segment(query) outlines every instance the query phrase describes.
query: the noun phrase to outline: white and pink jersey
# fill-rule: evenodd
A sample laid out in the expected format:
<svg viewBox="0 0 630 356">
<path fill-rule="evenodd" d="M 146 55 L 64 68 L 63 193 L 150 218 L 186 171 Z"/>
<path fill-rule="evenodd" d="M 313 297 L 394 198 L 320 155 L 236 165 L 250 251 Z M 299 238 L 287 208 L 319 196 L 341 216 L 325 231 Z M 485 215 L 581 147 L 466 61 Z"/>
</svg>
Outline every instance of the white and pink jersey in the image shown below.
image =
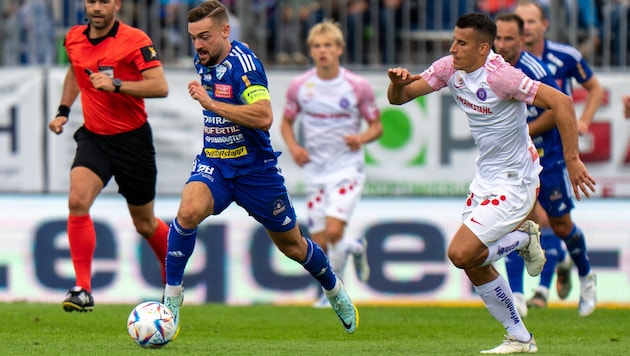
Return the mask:
<svg viewBox="0 0 630 356">
<path fill-rule="evenodd" d="M 497 183 L 518 184 L 524 181 L 529 183 L 542 171 L 537 152 L 528 134 L 526 105 L 533 102 L 540 83 L 529 78 L 519 70 L 504 61 L 502 57 L 492 52 L 488 57 L 484 66 L 471 73 L 454 69 L 452 56 L 446 56 L 437 60 L 426 70 L 421 75 L 434 90 L 448 87 L 458 107 L 466 113 L 471 134 L 480 151 L 476 161 L 476 171 L 475 178 L 471 186 L 472 191 Z"/>
<path fill-rule="evenodd" d="M 366 80 L 344 68 L 340 68 L 339 74 L 336 78 L 328 80 L 319 79 L 314 67 L 292 80 L 287 91 L 284 112 L 285 117 L 292 120 L 299 118 L 301 122 L 301 131 L 303 139 L 303 145 L 309 153 L 311 161 L 303 167 L 306 179 L 312 183 L 319 183 L 327 181 L 330 175 L 337 175 L 347 169 L 354 171 L 363 171 L 364 161 L 364 150 L 351 151 L 344 141 L 344 136 L 360 134 L 362 127 L 362 120 L 371 121 L 377 119 L 380 113 L 376 104 L 373 90 Z"/>
</svg>

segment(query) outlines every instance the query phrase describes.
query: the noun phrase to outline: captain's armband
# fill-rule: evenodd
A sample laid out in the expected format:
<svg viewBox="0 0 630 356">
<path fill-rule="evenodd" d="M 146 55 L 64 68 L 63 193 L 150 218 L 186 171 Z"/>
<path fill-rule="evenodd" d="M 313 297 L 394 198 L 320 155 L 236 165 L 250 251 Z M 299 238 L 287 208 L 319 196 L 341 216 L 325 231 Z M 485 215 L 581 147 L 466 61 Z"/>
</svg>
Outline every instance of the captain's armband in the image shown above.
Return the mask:
<svg viewBox="0 0 630 356">
<path fill-rule="evenodd" d="M 270 97 L 269 92 L 267 88 L 261 85 L 254 85 L 245 89 L 242 94 L 242 97 L 247 104 L 252 104 L 260 100 L 271 100 Z"/>
</svg>

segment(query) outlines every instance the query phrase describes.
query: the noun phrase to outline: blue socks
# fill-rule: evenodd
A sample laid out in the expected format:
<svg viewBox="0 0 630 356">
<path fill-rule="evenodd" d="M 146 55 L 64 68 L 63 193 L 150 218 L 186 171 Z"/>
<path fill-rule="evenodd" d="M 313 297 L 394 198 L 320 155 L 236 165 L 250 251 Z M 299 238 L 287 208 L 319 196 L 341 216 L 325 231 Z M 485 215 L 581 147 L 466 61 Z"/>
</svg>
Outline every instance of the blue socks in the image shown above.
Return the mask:
<svg viewBox="0 0 630 356">
<path fill-rule="evenodd" d="M 589 259 L 586 253 L 586 245 L 584 235 L 582 231 L 574 224 L 571 232 L 568 236 L 563 238 L 568 250 L 571 257 L 578 270 L 578 274 L 582 277 L 588 275 L 590 272 L 591 268 Z"/>
<path fill-rule="evenodd" d="M 558 261 L 560 261 L 560 254 L 564 255 L 564 252 L 561 239 L 556 235 L 550 227 L 545 227 L 541 229 L 541 245 L 545 252 L 547 260 L 540 275 L 539 285 L 547 287 L 549 289 L 555 272 Z"/>
<path fill-rule="evenodd" d="M 515 250 L 506 256 L 504 258 L 508 280 L 511 289 L 513 293 L 518 293 L 523 294 L 524 285 L 523 272 L 525 267 L 523 258 L 517 253 L 519 252 Z"/>
<path fill-rule="evenodd" d="M 321 248 L 321 247 L 309 239 L 306 239 L 308 247 L 307 255 L 305 261 L 301 263 L 305 269 L 314 277 L 316 278 L 325 290 L 332 290 L 335 286 L 337 278 L 330 265 L 326 255 Z"/>
<path fill-rule="evenodd" d="M 184 271 L 186 265 L 194 250 L 197 232 L 197 228 L 191 229 L 185 229 L 178 224 L 177 219 L 174 219 L 171 224 L 168 236 L 168 248 L 166 258 L 166 280 L 168 285 L 178 286 L 182 284 Z"/>
</svg>

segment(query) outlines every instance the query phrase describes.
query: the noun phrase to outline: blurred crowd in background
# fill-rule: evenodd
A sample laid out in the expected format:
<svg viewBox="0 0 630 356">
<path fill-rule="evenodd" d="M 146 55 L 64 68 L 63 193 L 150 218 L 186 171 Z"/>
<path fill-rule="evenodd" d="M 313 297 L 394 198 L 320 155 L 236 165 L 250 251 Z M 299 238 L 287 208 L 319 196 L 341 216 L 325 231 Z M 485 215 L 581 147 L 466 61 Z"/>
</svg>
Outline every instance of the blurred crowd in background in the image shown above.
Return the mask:
<svg viewBox="0 0 630 356">
<path fill-rule="evenodd" d="M 340 23 L 347 41 L 347 47 L 343 59 L 344 65 L 357 68 L 379 68 L 395 64 L 424 66 L 448 51 L 455 22 L 460 15 L 469 12 L 485 12 L 491 15 L 511 11 L 518 0 L 226 0 L 222 2 L 231 10 L 232 34 L 234 38 L 249 44 L 268 67 L 277 68 L 306 66 L 310 62 L 304 44 L 307 32 L 313 24 L 330 17 Z M 66 31 L 73 25 L 85 23 L 84 0 L 0 0 L 0 65 L 62 65 L 66 63 L 63 41 Z M 630 0 L 540 0 L 550 20 L 548 38 L 576 46 L 591 65 L 601 70 L 613 70 L 624 69 L 630 64 L 628 27 Z M 190 59 L 194 54 L 187 32 L 186 12 L 203 0 L 122 0 L 121 20 L 148 32 L 160 52 L 165 66 L 190 65 Z"/>
</svg>

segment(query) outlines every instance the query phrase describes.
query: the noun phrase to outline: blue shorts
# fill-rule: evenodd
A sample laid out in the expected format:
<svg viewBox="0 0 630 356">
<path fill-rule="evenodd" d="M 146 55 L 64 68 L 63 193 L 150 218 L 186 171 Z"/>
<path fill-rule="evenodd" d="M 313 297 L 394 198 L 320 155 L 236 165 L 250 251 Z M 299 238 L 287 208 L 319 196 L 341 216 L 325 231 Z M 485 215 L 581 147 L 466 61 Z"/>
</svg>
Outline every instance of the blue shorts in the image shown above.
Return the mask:
<svg viewBox="0 0 630 356">
<path fill-rule="evenodd" d="M 549 170 L 544 169 L 540 175 L 541 186 L 538 201 L 550 217 L 560 217 L 570 213 L 574 206 L 571 190 L 569 183 L 569 179 L 566 167 L 557 166 Z"/>
<path fill-rule="evenodd" d="M 268 230 L 274 232 L 285 232 L 291 230 L 296 224 L 296 216 L 294 208 L 287 191 L 284 178 L 276 166 L 265 167 L 258 172 L 232 178 L 224 178 L 219 168 L 210 161 L 198 156 L 196 160 L 188 182 L 197 181 L 205 183 L 212 193 L 214 200 L 214 210 L 212 215 L 218 215 L 223 211 L 233 202 L 244 208 L 251 216 Z"/>
</svg>

